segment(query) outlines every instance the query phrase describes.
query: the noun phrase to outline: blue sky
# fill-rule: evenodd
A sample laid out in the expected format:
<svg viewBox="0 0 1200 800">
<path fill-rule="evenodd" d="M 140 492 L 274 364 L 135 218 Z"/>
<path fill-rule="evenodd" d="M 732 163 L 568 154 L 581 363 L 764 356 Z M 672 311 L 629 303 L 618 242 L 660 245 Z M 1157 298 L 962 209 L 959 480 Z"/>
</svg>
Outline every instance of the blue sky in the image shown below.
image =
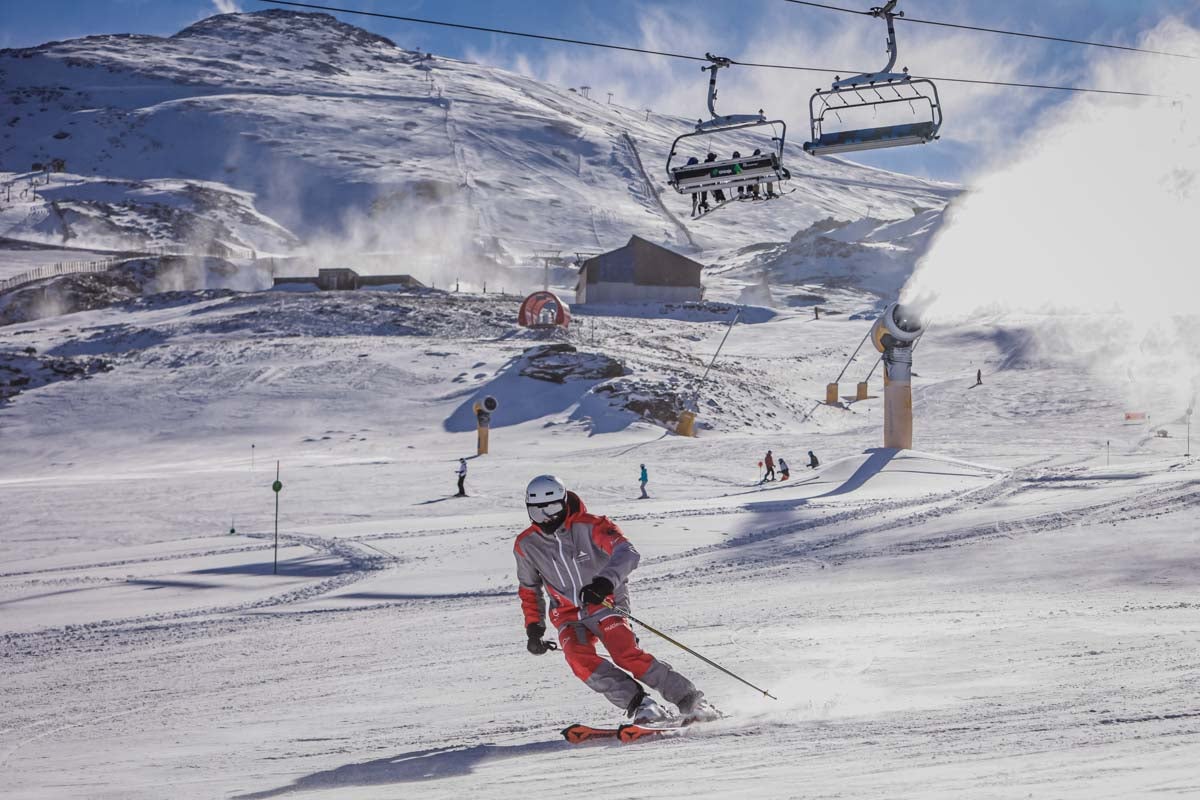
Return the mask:
<svg viewBox="0 0 1200 800">
<path fill-rule="evenodd" d="M 884 60 L 882 22 L 795 5 L 779 0 L 743 0 L 739 3 L 695 0 L 329 0 L 330 5 L 651 47 L 700 54 L 710 50 L 736 59 L 845 68 L 879 68 Z M 340 14 L 343 20 L 388 36 L 402 46 L 504 66 L 565 85 L 589 84 L 600 98 L 612 91 L 615 102 L 697 117 L 704 103 L 704 81 L 695 64 Z M 1105 74 L 1121 75 L 1121 63 L 1144 68 L 1150 56 L 1122 55 L 1091 48 L 904 24 L 898 26 L 902 65 L 924 74 L 1093 85 L 1098 62 L 1106 62 Z M 866 163 L 951 180 L 964 180 L 982 162 L 1004 157 L 1036 119 L 1067 98 L 1061 94 L 1023 90 L 982 90 L 943 86 L 947 123 L 937 146 L 884 151 L 859 158 Z M 900 4 L 911 16 L 1127 44 L 1171 16 L 1200 28 L 1200 0 L 906 0 Z M 0 0 L 0 47 L 18 47 L 97 33 L 140 33 L 168 35 L 224 7 L 252 11 L 272 6 L 251 0 Z M 784 116 L 798 140 L 806 127 L 806 95 L 829 79 L 817 74 L 745 70 L 727 75 L 721 101 Z M 1153 91 L 1155 87 L 1135 84 L 1105 87 Z M 870 4 L 844 0 L 838 4 L 854 7 Z"/>
</svg>

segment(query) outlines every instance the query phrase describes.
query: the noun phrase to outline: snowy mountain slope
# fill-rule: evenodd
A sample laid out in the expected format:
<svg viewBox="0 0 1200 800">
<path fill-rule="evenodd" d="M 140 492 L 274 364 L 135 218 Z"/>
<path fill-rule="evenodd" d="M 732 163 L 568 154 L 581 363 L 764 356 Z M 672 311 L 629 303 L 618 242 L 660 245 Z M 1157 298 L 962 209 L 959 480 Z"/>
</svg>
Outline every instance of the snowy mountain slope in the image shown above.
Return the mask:
<svg viewBox="0 0 1200 800">
<path fill-rule="evenodd" d="M 1125 426 L 1118 403 L 1048 357 L 1013 359 L 1013 336 L 981 326 L 933 335 L 920 347 L 915 395 L 917 452 L 878 451 L 880 399 L 800 416 L 839 369 L 868 322 L 789 311 L 736 329 L 713 371 L 724 392 L 740 391 L 746 419 L 701 409 L 717 426 L 690 440 L 607 411 L 613 432 L 590 436 L 583 399 L 550 407 L 540 387 L 587 388 L 508 375 L 509 361 L 544 341 L 513 329 L 514 299 L 376 293 L 165 296 L 1 329 L 0 349 L 80 363 L 102 359 L 108 370 L 23 391 L 0 409 L 0 646 L 6 702 L 0 710 L 0 765 L 11 797 L 185 798 L 530 796 L 558 769 L 615 794 L 667 797 L 1067 797 L 1187 796 L 1197 772 L 1183 753 L 1200 745 L 1194 695 L 1197 464 L 1181 457 L 1183 421 L 1164 422 L 1167 406 L 1148 408 L 1154 423 Z M 536 659 L 525 653 L 510 545 L 524 522 L 520 491 L 527 477 L 551 468 L 627 532 L 644 555 L 632 581 L 636 614 L 779 696 L 767 701 L 646 632 L 642 643 L 695 679 L 732 719 L 667 742 L 569 750 L 556 731 L 571 721 L 617 722 L 616 711 L 576 680 L 558 654 Z M 697 375 L 725 331 L 721 323 L 650 317 L 590 317 L 570 338 L 580 350 L 626 364 L 633 378 L 666 363 Z M 468 498 L 451 499 L 456 458 L 473 454 L 474 432 L 448 423 L 474 396 L 503 389 L 488 456 L 469 460 Z M 792 481 L 758 485 L 758 462 L 767 446 L 793 463 Z M 280 573 L 274 574 L 271 480 L 282 463 Z M 651 500 L 635 500 L 638 464 L 649 466 Z M 801 467 L 810 448 L 825 461 L 815 473 Z M 976 363 L 985 367 L 985 386 L 969 388 Z"/>
<path fill-rule="evenodd" d="M 46 188 L 89 236 L 211 238 L 229 247 L 304 248 L 313 262 L 370 252 L 364 263 L 438 279 L 489 279 L 541 246 L 597 250 L 640 234 L 700 254 L 715 296 L 764 297 L 729 331 L 730 306 L 578 309 L 569 334 L 517 328 L 517 297 L 492 291 L 234 292 L 265 281 L 268 263 L 207 258 L 150 261 L 62 282 L 107 307 L 0 326 L 0 770 L 6 798 L 517 798 L 577 792 L 657 798 L 1188 798 L 1200 784 L 1197 614 L 1199 474 L 1178 392 L 1140 386 L 1120 369 L 1087 375 L 1087 353 L 1048 335 L 1044 316 L 1016 314 L 933 328 L 914 355 L 915 451 L 881 450 L 881 376 L 870 346 L 846 367 L 875 310 L 927 244 L 954 189 L 831 161 L 792 159 L 798 191 L 770 204 L 737 204 L 695 222 L 655 176 L 681 121 L 634 113 L 484 66 L 425 59 L 327 17 L 271 12 L 210 18 L 174 37 L 97 37 L 0 54 L 3 85 L 21 118 L 0 130 L 1 168 L 25 172 L 9 159 L 67 159 Z M 527 654 L 512 557 L 526 480 L 549 470 L 622 528 L 643 556 L 630 581 L 635 614 L 778 696 L 769 700 L 644 630 L 641 644 L 691 677 L 730 719 L 642 745 L 569 747 L 557 732 L 569 722 L 619 723 L 621 713 L 577 680 L 560 654 Z M 0 208 L 0 226 L 56 238 L 42 195 Z M 499 398 L 488 456 L 476 456 L 471 405 L 487 394 Z M 844 366 L 843 391 L 873 372 L 870 399 L 833 407 L 817 403 Z M 699 437 L 669 433 L 680 399 L 697 393 Z M 790 480 L 762 483 L 759 464 L 768 448 L 791 464 Z M 0 297 L 3 315 L 44 301 L 42 285 Z M 467 498 L 452 497 L 459 457 L 468 461 Z M 1109 315 L 1079 315 L 1072 324 L 1107 328 Z M 650 498 L 638 500 L 640 465 L 647 466 Z"/>
<path fill-rule="evenodd" d="M 332 237 L 331 249 L 414 253 L 411 272 L 428 277 L 447 259 L 477 264 L 513 263 L 538 248 L 593 251 L 622 245 L 632 232 L 708 257 L 763 242 L 783 243 L 821 219 L 909 219 L 916 209 L 941 209 L 955 188 L 832 160 L 808 158 L 791 142 L 788 154 L 796 191 L 772 203 L 741 203 L 700 220 L 689 220 L 690 202 L 665 186 L 663 168 L 671 141 L 691 124 L 676 118 L 636 113 L 495 68 L 416 54 L 325 15 L 270 11 L 212 17 L 167 39 L 141 36 L 98 36 L 0 53 L 0 81 L 13 109 L 0 133 L 0 166 L 14 172 L 60 157 L 71 173 L 116 179 L 214 181 L 254 195 L 257 209 L 311 244 Z M 750 145 L 754 141 L 716 134 L 700 145 L 721 153 Z M 248 244 L 270 251 L 267 241 Z M 697 81 L 698 108 L 704 87 Z"/>
<path fill-rule="evenodd" d="M 0 208 L 0 229 L 28 241 L 72 245 L 76 243 L 111 251 L 134 251 L 150 247 L 180 245 L 200 254 L 212 251 L 248 255 L 259 247 L 267 253 L 292 251 L 298 244 L 296 237 L 254 208 L 253 196 L 218 183 L 174 180 L 128 181 L 55 173 L 47 183 L 42 176 L 23 176 L 25 180 L 36 179 L 40 184 L 36 190 L 37 197 Z"/>
</svg>

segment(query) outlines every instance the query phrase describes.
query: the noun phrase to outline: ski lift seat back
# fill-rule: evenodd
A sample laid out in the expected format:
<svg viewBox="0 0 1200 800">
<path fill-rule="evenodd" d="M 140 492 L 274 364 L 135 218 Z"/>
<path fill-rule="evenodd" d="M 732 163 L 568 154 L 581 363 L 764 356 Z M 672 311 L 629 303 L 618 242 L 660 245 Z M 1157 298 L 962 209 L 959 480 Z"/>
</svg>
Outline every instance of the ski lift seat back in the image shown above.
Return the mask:
<svg viewBox="0 0 1200 800">
<path fill-rule="evenodd" d="M 814 141 L 803 145 L 805 151 L 815 155 L 830 155 L 841 153 L 928 143 L 937 138 L 937 125 L 931 121 L 869 128 L 821 133 Z"/>
<path fill-rule="evenodd" d="M 699 192 L 784 181 L 790 179 L 790 173 L 783 168 L 777 154 L 773 153 L 676 167 L 671 170 L 671 184 L 681 193 L 693 194 Z"/>
</svg>

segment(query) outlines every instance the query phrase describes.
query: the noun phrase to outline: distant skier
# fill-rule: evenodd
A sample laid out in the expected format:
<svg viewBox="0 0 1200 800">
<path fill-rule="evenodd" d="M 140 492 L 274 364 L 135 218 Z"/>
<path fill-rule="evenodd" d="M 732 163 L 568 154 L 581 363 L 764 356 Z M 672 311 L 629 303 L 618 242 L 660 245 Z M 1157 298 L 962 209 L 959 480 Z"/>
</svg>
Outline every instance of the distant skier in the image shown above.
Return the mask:
<svg viewBox="0 0 1200 800">
<path fill-rule="evenodd" d="M 808 453 L 809 459 L 808 466 L 811 470 L 817 468 L 820 464 L 819 460 L 813 451 L 809 450 Z"/>
<path fill-rule="evenodd" d="M 982 385 L 982 374 L 981 369 L 977 369 L 976 382 L 972 388 L 976 386 Z"/>
<path fill-rule="evenodd" d="M 465 458 L 460 458 L 459 464 L 457 470 L 456 470 L 458 478 L 458 493 L 454 496 L 462 497 L 467 496 L 465 490 L 465 481 L 467 474 L 467 466 Z"/>
<path fill-rule="evenodd" d="M 694 684 L 667 664 L 641 649 L 628 620 L 604 602 L 627 611 L 630 605 L 626 582 L 641 556 L 610 519 L 588 513 L 581 499 L 550 474 L 535 477 L 526 488 L 526 508 L 532 524 L 518 536 L 513 547 L 529 653 L 542 656 L 554 643 L 544 641 L 546 598 L 549 594 L 549 618 L 558 635 L 559 644 L 574 674 L 593 690 L 599 692 L 639 724 L 665 719 L 669 713 L 648 695 L 642 683 L 658 692 L 687 718 L 708 720 L 719 715 Z M 599 656 L 595 646 L 598 639 L 604 646 L 613 662 Z"/>
<path fill-rule="evenodd" d="M 781 480 L 787 480 L 790 476 L 790 470 L 785 460 L 782 456 L 778 459 L 778 463 L 780 472 Z"/>
<path fill-rule="evenodd" d="M 718 203 L 724 203 L 726 199 L 723 190 L 719 189 L 713 189 L 713 198 Z M 704 163 L 712 163 L 716 161 L 716 156 L 714 152 L 709 152 L 706 157 Z"/>
<path fill-rule="evenodd" d="M 764 463 L 766 470 L 763 480 L 765 483 L 768 479 L 773 481 L 776 479 L 775 472 L 775 462 L 771 450 L 767 450 L 764 460 Z"/>
<path fill-rule="evenodd" d="M 646 485 L 648 481 L 648 472 L 645 464 L 644 463 L 640 465 L 640 475 L 639 479 L 641 491 L 641 495 L 639 499 L 645 499 L 649 497 L 646 491 Z"/>
</svg>

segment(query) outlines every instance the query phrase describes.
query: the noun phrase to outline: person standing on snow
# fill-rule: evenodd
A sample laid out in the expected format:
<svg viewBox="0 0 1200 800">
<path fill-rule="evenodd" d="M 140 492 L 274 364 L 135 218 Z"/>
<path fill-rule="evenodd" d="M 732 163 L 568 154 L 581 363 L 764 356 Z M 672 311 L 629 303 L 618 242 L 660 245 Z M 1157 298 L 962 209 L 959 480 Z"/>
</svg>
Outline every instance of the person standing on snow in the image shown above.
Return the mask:
<svg viewBox="0 0 1200 800">
<path fill-rule="evenodd" d="M 646 491 L 646 485 L 648 481 L 648 472 L 644 463 L 640 465 L 640 475 L 639 479 L 641 490 L 641 495 L 639 499 L 645 499 L 649 497 Z"/>
<path fill-rule="evenodd" d="M 641 559 L 639 553 L 610 519 L 588 513 L 581 499 L 550 474 L 535 477 L 526 488 L 526 508 L 532 524 L 518 536 L 513 546 L 529 653 L 540 656 L 554 645 L 542 639 L 547 630 L 544 620 L 549 594 L 549 617 L 569 666 L 578 678 L 634 719 L 635 724 L 665 719 L 669 714 L 646 691 L 643 684 L 657 691 L 689 719 L 712 719 L 719 715 L 694 684 L 667 664 L 641 649 L 629 621 L 615 609 L 629 610 L 629 598 L 626 581 Z M 602 642 L 613 662 L 598 656 L 596 642 Z"/>
<path fill-rule="evenodd" d="M 781 456 L 778 461 L 781 476 L 781 480 L 787 480 L 790 476 L 789 468 L 784 458 Z"/>
<path fill-rule="evenodd" d="M 771 450 L 768 450 L 765 456 L 764 461 L 766 472 L 763 478 L 763 482 L 769 479 L 773 481 L 775 480 L 775 462 Z"/>
<path fill-rule="evenodd" d="M 459 464 L 457 470 L 456 470 L 458 478 L 458 493 L 454 496 L 466 496 L 465 489 L 465 481 L 467 474 L 467 466 L 465 458 L 460 458 Z"/>
<path fill-rule="evenodd" d="M 820 464 L 818 459 L 812 450 L 808 451 L 809 459 L 808 467 L 811 469 L 817 468 Z"/>
</svg>

